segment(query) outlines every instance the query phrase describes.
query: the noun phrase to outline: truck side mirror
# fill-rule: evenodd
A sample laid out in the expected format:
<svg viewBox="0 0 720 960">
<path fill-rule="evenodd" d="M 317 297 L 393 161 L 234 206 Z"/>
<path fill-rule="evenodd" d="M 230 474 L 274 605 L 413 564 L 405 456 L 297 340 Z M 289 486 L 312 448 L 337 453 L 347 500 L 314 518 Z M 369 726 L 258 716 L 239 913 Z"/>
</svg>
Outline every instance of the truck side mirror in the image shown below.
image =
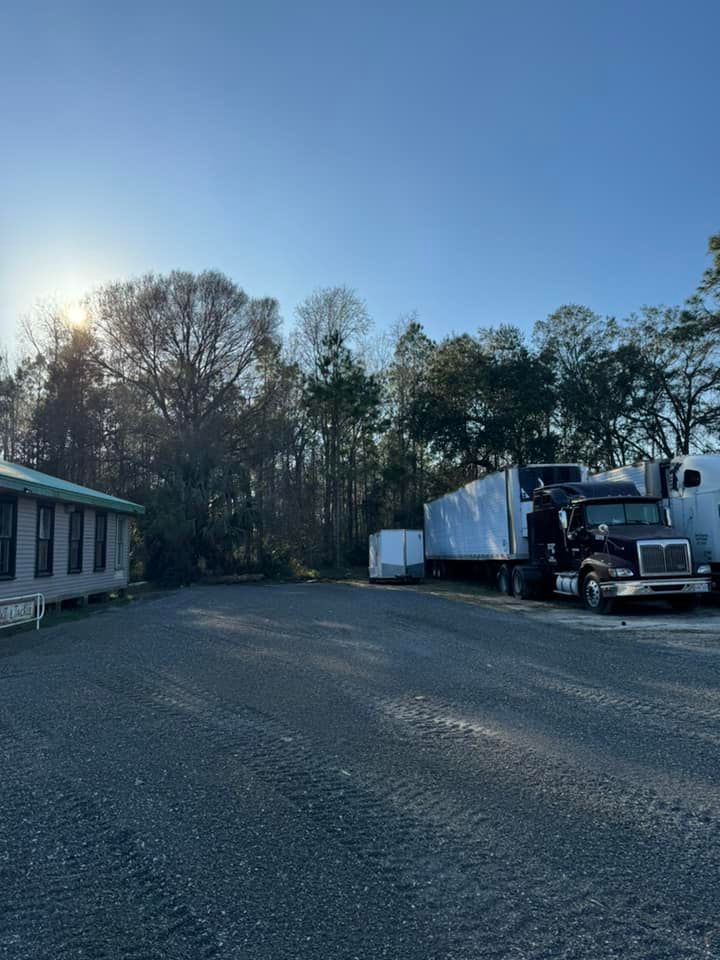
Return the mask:
<svg viewBox="0 0 720 960">
<path fill-rule="evenodd" d="M 561 527 L 563 531 L 567 531 L 568 525 L 568 517 L 567 512 L 563 509 L 561 509 L 558 514 L 559 522 Z"/>
<path fill-rule="evenodd" d="M 670 509 L 665 506 L 664 511 L 665 526 L 672 527 L 672 519 Z"/>
</svg>

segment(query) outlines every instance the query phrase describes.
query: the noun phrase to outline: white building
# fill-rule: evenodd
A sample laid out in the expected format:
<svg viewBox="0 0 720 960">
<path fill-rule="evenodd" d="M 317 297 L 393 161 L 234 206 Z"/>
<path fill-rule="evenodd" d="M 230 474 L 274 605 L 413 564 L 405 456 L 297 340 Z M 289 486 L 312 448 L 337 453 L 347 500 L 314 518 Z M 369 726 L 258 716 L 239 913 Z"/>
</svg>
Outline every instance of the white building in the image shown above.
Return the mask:
<svg viewBox="0 0 720 960">
<path fill-rule="evenodd" d="M 47 603 L 123 590 L 127 585 L 129 576 L 129 526 L 131 517 L 145 513 L 142 506 L 5 461 L 0 461 L 0 600 L 42 592 Z"/>
</svg>

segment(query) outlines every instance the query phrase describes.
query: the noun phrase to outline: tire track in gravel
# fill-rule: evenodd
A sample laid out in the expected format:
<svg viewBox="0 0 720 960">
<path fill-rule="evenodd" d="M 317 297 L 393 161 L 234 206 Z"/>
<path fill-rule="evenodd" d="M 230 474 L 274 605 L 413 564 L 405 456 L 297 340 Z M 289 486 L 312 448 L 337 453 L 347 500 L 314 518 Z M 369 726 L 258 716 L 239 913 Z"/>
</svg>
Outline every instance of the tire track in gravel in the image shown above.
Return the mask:
<svg viewBox="0 0 720 960">
<path fill-rule="evenodd" d="M 579 815 L 635 833 L 644 834 L 647 842 L 656 841 L 659 834 L 664 834 L 664 842 L 682 852 L 691 869 L 702 869 L 716 876 L 720 853 L 720 831 L 718 794 L 712 804 L 690 804 L 675 797 L 668 798 L 628 778 L 604 777 L 554 754 L 551 745 L 529 743 L 515 733 L 460 714 L 455 706 L 414 698 L 386 703 L 383 709 L 392 723 L 406 728 L 408 739 L 425 750 L 433 746 L 439 754 L 458 747 L 465 762 L 472 764 L 480 782 L 501 771 L 505 787 L 511 783 L 519 795 L 527 793 L 528 785 L 542 784 L 542 796 L 534 799 L 536 804 L 558 812 L 571 809 L 571 817 L 558 819 L 564 832 L 572 831 Z M 643 900 L 642 895 L 632 892 L 623 895 L 607 886 L 593 893 L 606 903 L 613 902 L 613 914 L 647 924 L 642 914 L 672 916 L 698 951 L 704 949 L 705 936 L 719 933 L 715 918 L 699 922 L 690 909 L 683 910 L 673 898 Z M 666 955 L 675 957 L 676 943 Z M 489 817 L 498 811 L 488 810 Z"/>
<path fill-rule="evenodd" d="M 546 779 L 545 796 L 563 803 L 570 801 L 589 815 L 607 818 L 620 826 L 632 826 L 654 836 L 660 829 L 686 850 L 695 849 L 700 853 L 712 845 L 720 847 L 720 789 L 703 803 L 688 803 L 686 797 L 661 795 L 655 790 L 632 779 L 615 774 L 603 776 L 588 765 L 580 765 L 564 758 L 561 747 L 537 735 L 530 741 L 522 732 L 500 727 L 473 717 L 463 715 L 454 704 L 420 697 L 379 702 L 379 708 L 393 725 L 405 728 L 408 739 L 427 748 L 433 746 L 441 753 L 449 747 L 458 747 L 488 770 L 499 769 L 519 787 Z M 640 808 L 651 821 L 641 825 L 634 819 L 628 820 Z"/>
<path fill-rule="evenodd" d="M 515 733 L 510 741 L 494 738 L 493 748 L 485 759 L 485 770 L 489 775 L 496 769 L 525 771 L 515 780 L 517 789 L 545 777 L 544 799 L 560 807 L 572 803 L 589 815 L 608 818 L 622 827 L 645 833 L 649 841 L 661 831 L 699 863 L 708 866 L 708 849 L 718 849 L 717 795 L 713 795 L 706 803 L 688 803 L 687 797 L 672 790 L 659 792 L 638 783 L 637 771 L 626 771 L 626 775 L 604 777 L 593 771 L 588 763 L 571 762 L 553 753 L 555 746 L 551 741 L 528 743 Z M 472 740 L 478 731 L 469 727 L 465 719 L 452 716 L 458 709 L 451 703 L 440 704 L 430 718 L 425 713 L 427 707 L 418 708 L 411 700 L 410 709 L 415 715 L 405 714 L 400 727 L 422 721 L 409 738 L 426 751 L 435 742 L 441 753 L 452 741 L 466 749 L 469 745 L 467 734 Z M 381 713 L 387 714 L 387 700 L 370 694 L 360 684 L 343 677 L 329 676 L 330 683 L 360 703 L 370 704 Z M 501 670 L 483 678 L 483 685 L 502 689 L 510 670 Z M 290 656 L 282 658 L 288 667 L 317 679 L 317 668 L 300 665 Z M 447 808 L 439 819 L 446 824 L 460 819 L 466 811 L 456 807 L 452 810 Z M 688 931 L 693 934 L 698 924 L 689 914 L 685 920 Z M 606 894 L 604 899 L 614 899 L 619 914 L 627 907 Z M 487 729 L 480 731 L 482 740 L 486 740 L 488 733 Z M 642 822 L 636 819 L 638 809 L 643 811 Z M 673 903 L 666 903 L 667 913 L 672 913 Z M 483 744 L 483 753 L 488 754 L 487 744 Z M 438 726 L 445 734 L 438 738 Z M 535 699 L 533 694 L 524 699 Z"/>
<path fill-rule="evenodd" d="M 218 759 L 231 757 L 305 817 L 320 825 L 329 842 L 370 865 L 383 882 L 396 888 L 411 908 L 433 914 L 446 933 L 447 949 L 427 956 L 467 960 L 516 956 L 548 960 L 601 956 L 634 960 L 712 957 L 714 927 L 661 892 L 632 892 L 632 878 L 601 867 L 583 877 L 587 864 L 582 849 L 565 870 L 549 870 L 538 847 L 515 838 L 503 823 L 525 807 L 525 816 L 543 808 L 547 816 L 597 790 L 608 795 L 603 802 L 585 798 L 585 808 L 622 829 L 639 830 L 628 819 L 640 804 L 650 809 L 647 843 L 676 831 L 679 843 L 699 830 L 695 809 L 683 804 L 653 807 L 652 791 L 636 793 L 633 778 L 602 777 L 581 764 L 555 757 L 552 740 L 527 740 L 518 732 L 501 728 L 481 711 L 439 698 L 416 700 L 398 687 L 398 676 L 374 677 L 376 688 L 320 668 L 316 650 L 305 664 L 277 649 L 278 638 L 303 646 L 303 641 L 322 642 L 315 627 L 288 631 L 252 623 L 252 633 L 267 634 L 272 660 L 305 679 L 340 692 L 375 722 L 372 733 L 391 735 L 411 752 L 419 747 L 434 759 L 468 763 L 468 782 L 478 774 L 476 795 L 427 783 L 421 772 L 416 778 L 364 768 L 360 770 L 328 751 L 333 736 L 309 736 L 265 711 L 236 702 L 231 695 L 219 696 L 206 681 L 189 680 L 182 672 L 191 669 L 201 675 L 194 651 L 212 652 L 224 645 L 253 651 L 253 644 L 231 635 L 247 629 L 244 616 L 218 618 L 214 611 L 199 611 L 215 633 L 211 640 L 174 623 L 152 630 L 158 647 L 144 659 L 172 658 L 172 646 L 165 650 L 165 640 L 193 641 L 189 659 L 180 646 L 180 660 L 169 671 L 125 658 L 125 667 L 117 671 L 113 659 L 99 678 L 92 668 L 85 676 L 113 702 L 131 702 L 144 717 L 146 728 L 161 735 L 201 738 L 208 753 Z M 511 801 L 515 790 L 519 809 L 502 809 L 500 793 L 486 810 L 478 801 L 483 775 L 499 777 Z M 77 791 L 80 823 L 97 823 L 94 801 L 85 809 L 85 793 L 63 782 L 62 791 Z M 101 808 L 98 814 L 122 832 L 108 846 L 124 852 L 128 837 Z M 710 816 L 705 856 L 714 859 L 717 840 Z M 532 780 L 543 783 L 542 794 L 533 796 Z M 48 741 L 39 739 L 36 748 L 47 752 Z M 500 690 L 506 681 L 487 680 Z"/>
<path fill-rule="evenodd" d="M 533 682 L 542 689 L 577 702 L 580 706 L 590 710 L 611 711 L 623 717 L 623 723 L 631 722 L 644 728 L 651 726 L 655 729 L 678 733 L 685 737 L 703 741 L 717 747 L 720 743 L 720 706 L 698 705 L 691 707 L 678 698 L 669 701 L 610 691 L 593 685 L 548 678 L 536 677 Z"/>
<path fill-rule="evenodd" d="M 520 945 L 527 957 L 567 957 L 596 953 L 601 942 L 608 957 L 711 957 L 706 938 L 715 936 L 715 923 L 676 903 L 670 894 L 633 892 L 632 875 L 613 887 L 617 877 L 607 871 L 586 885 L 579 883 L 577 870 L 568 872 L 567 892 L 555 886 L 548 890 L 546 865 L 536 862 L 518 863 L 517 853 L 497 828 L 498 810 L 484 820 L 473 804 L 420 784 L 375 781 L 363 770 L 363 785 L 393 807 L 404 821 L 416 818 L 421 827 L 449 835 L 459 851 L 453 857 L 474 877 L 489 869 L 496 895 L 473 900 L 471 891 L 450 889 L 460 913 L 454 943 L 459 956 L 472 956 L 472 944 L 486 955 L 490 943 L 500 956 L 507 956 L 508 939 Z M 588 765 L 553 756 L 552 743 L 538 738 L 531 744 L 514 735 L 510 742 L 467 727 L 455 704 L 441 701 L 419 707 L 419 714 L 389 717 L 401 697 L 388 697 L 381 688 L 397 687 L 398 676 L 378 676 L 379 690 L 320 668 L 322 655 L 317 648 L 303 649 L 303 663 L 292 650 L 284 654 L 277 643 L 332 645 L 331 639 L 305 621 L 287 628 L 270 619 L 255 618 L 250 633 L 267 637 L 266 652 L 247 642 L 245 618 L 206 611 L 205 620 L 224 645 L 258 653 L 317 684 L 319 674 L 331 689 L 339 690 L 365 711 L 386 717 L 394 737 L 439 756 L 456 746 L 464 756 L 477 754 L 481 743 L 484 768 L 489 777 L 500 768 L 506 785 L 516 775 L 515 788 L 526 795 L 530 784 L 543 782 L 543 797 L 532 801 L 558 810 L 581 801 L 580 811 L 606 819 L 635 836 L 644 831 L 647 843 L 656 842 L 658 834 L 684 848 L 697 868 L 712 868 L 717 849 L 717 824 L 713 805 L 688 805 L 687 798 L 642 787 L 635 776 L 607 776 L 593 773 Z M 508 681 L 518 683 L 516 659 L 495 669 L 499 676 L 483 677 L 483 684 L 501 692 Z M 527 670 L 527 700 L 541 702 L 545 691 L 532 689 L 532 672 Z M 398 620 L 400 627 L 417 627 L 416 616 Z M 457 628 L 454 636 L 466 649 L 473 646 Z M 432 851 L 424 871 L 437 869 L 438 860 Z M 633 819 L 638 810 L 644 811 L 641 825 Z M 493 861 L 502 863 L 502 870 L 492 869 Z M 200 689 L 200 699 L 207 699 L 209 693 Z M 485 847 L 476 840 L 485 835 Z"/>
<path fill-rule="evenodd" d="M 535 781 L 552 770 L 551 793 L 558 802 L 566 802 L 571 796 L 589 814 L 611 817 L 617 824 L 626 826 L 633 810 L 640 808 L 651 821 L 646 830 L 651 836 L 658 828 L 677 838 L 678 844 L 701 851 L 720 838 L 720 823 L 716 817 L 720 805 L 720 791 L 707 798 L 706 803 L 688 803 L 687 797 L 670 793 L 662 795 L 629 776 L 599 776 L 589 765 L 570 762 L 562 754 L 563 746 L 536 735 L 531 743 L 521 731 L 496 726 L 493 716 L 485 723 L 458 713 L 457 704 L 423 696 L 394 699 L 372 692 L 358 680 L 327 672 L 327 682 L 369 712 L 392 722 L 394 736 L 401 735 L 428 750 L 434 745 L 442 753 L 451 742 L 465 748 L 482 742 L 485 767 L 518 772 L 517 785 Z M 674 724 L 677 715 L 685 724 L 683 734 L 695 719 L 695 711 L 684 711 L 660 701 L 645 700 L 536 676 L 528 677 L 528 683 L 574 699 L 577 691 L 588 692 L 588 700 L 593 704 L 631 711 L 636 704 L 642 704 L 644 723 L 656 716 Z M 317 682 L 319 668 L 312 654 L 299 662 L 295 654 L 273 650 L 272 661 Z M 483 677 L 483 685 L 502 690 L 506 683 L 507 671 L 494 670 L 492 675 Z M 720 722 L 720 707 L 706 713 L 707 723 Z M 222 644 L 248 646 L 223 638 Z M 317 633 L 305 631 L 308 639 L 317 639 Z M 213 619 L 233 621 L 213 613 Z"/>
<path fill-rule="evenodd" d="M 701 853 L 720 839 L 720 823 L 716 815 L 720 807 L 720 791 L 714 792 L 703 802 L 688 802 L 687 796 L 669 790 L 663 794 L 637 781 L 637 776 L 613 774 L 601 777 L 587 762 L 581 764 L 565 759 L 563 744 L 535 735 L 532 742 L 520 731 L 497 726 L 493 717 L 486 723 L 461 715 L 455 703 L 419 696 L 396 700 L 372 692 L 359 681 L 327 672 L 327 682 L 360 706 L 381 717 L 391 720 L 395 737 L 404 730 L 406 738 L 427 750 L 434 746 L 442 753 L 450 743 L 467 748 L 482 742 L 485 769 L 517 770 L 516 786 L 537 781 L 551 770 L 549 795 L 560 804 L 571 799 L 589 814 L 609 817 L 619 825 L 639 827 L 632 812 L 641 808 L 650 823 L 641 825 L 651 837 L 660 829 L 673 837 L 678 844 Z M 684 720 L 683 733 L 692 728 L 696 711 L 684 711 L 661 701 L 645 700 L 535 675 L 528 677 L 528 684 L 573 698 L 578 691 L 589 691 L 588 699 L 594 704 L 632 711 L 640 703 L 645 723 L 656 716 L 678 727 Z M 312 654 L 300 662 L 293 653 L 283 654 L 274 649 L 272 660 L 317 682 L 319 668 Z M 483 677 L 483 686 L 502 691 L 511 672 L 494 669 L 492 675 Z M 720 708 L 706 712 L 705 720 L 710 724 L 720 717 Z M 317 639 L 316 632 L 304 631 L 308 639 Z M 213 613 L 213 619 L 233 621 Z M 528 690 L 527 699 L 533 699 L 536 694 Z M 223 644 L 238 645 L 223 637 Z"/>
<path fill-rule="evenodd" d="M 527 957 L 574 957 L 578 939 L 593 921 L 605 923 L 604 940 L 618 939 L 618 956 L 668 956 L 708 957 L 702 946 L 708 927 L 670 902 L 623 897 L 604 888 L 599 910 L 595 887 L 548 889 L 546 868 L 538 862 L 520 863 L 517 851 L 474 805 L 454 800 L 423 785 L 378 778 L 363 770 L 362 779 L 323 758 L 313 742 L 270 715 L 217 696 L 201 684 L 163 671 L 141 678 L 128 677 L 113 685 L 118 695 L 130 698 L 138 707 L 191 718 L 206 729 L 214 749 L 233 755 L 251 774 L 263 780 L 353 856 L 366 861 L 416 909 L 424 909 L 446 919 L 450 957 L 507 956 L 508 940 L 521 943 Z M 446 747 L 448 738 L 467 742 L 486 733 L 416 703 L 403 718 L 437 746 Z M 633 953 L 627 950 L 627 925 L 630 917 L 643 929 L 641 952 Z M 646 917 L 675 915 L 671 930 L 651 923 Z M 577 770 L 568 764 L 561 772 L 563 778 L 577 780 Z M 627 812 L 622 808 L 617 819 L 627 826 Z M 567 801 L 567 785 L 562 785 L 558 794 Z"/>
<path fill-rule="evenodd" d="M 478 911 L 489 916 L 504 900 L 501 890 L 486 888 L 477 874 L 478 862 L 451 834 L 438 838 L 416 806 L 418 798 L 398 784 L 361 781 L 337 762 L 324 760 L 315 746 L 297 731 L 262 711 L 228 702 L 195 682 L 158 672 L 152 680 L 127 678 L 114 686 L 119 696 L 128 696 L 136 706 L 173 715 L 179 712 L 202 724 L 209 735 L 209 748 L 233 756 L 246 772 L 261 779 L 304 817 L 311 818 L 329 840 L 358 860 L 366 863 L 381 880 L 403 898 L 411 911 L 422 910 L 435 917 L 449 946 L 442 956 L 462 958 L 475 956 L 474 949 L 482 947 L 483 956 L 502 958 L 506 948 L 498 938 L 488 939 L 488 931 L 478 932 Z M 434 799 L 424 791 L 424 803 L 429 807 Z M 444 801 L 439 797 L 434 800 L 436 811 Z"/>
<path fill-rule="evenodd" d="M 0 793 L 2 821 L 26 824 L 29 842 L 11 858 L 12 836 L 0 839 L 0 880 L 2 884 L 3 909 L 0 924 L 0 947 L 10 950 L 17 942 L 19 931 L 31 929 L 37 938 L 32 955 L 55 960 L 84 956 L 99 960 L 118 957 L 118 943 L 102 944 L 99 932 L 108 928 L 121 938 L 123 960 L 148 960 L 148 956 L 211 960 L 222 955 L 212 933 L 156 862 L 135 832 L 118 823 L 89 789 L 62 775 L 57 763 L 42 762 L 46 778 L 38 779 L 37 760 L 52 753 L 52 733 L 4 719 L 0 725 L 0 752 L 4 768 L 22 774 L 22 786 L 6 786 Z M 148 931 L 152 931 L 154 950 L 148 954 Z M 84 905 L 81 917 L 72 909 L 79 900 Z M 24 864 L 23 872 L 12 868 L 12 862 Z M 35 859 L 28 865 L 27 844 Z"/>
</svg>

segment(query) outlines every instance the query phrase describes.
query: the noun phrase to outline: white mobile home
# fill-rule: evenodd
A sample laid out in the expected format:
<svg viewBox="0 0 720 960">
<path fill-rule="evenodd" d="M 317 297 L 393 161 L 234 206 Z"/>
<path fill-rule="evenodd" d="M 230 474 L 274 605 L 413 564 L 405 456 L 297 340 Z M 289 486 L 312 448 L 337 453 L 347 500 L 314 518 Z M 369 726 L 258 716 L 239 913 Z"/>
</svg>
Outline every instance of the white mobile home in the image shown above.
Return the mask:
<svg viewBox="0 0 720 960">
<path fill-rule="evenodd" d="M 129 575 L 129 523 L 132 516 L 145 513 L 142 506 L 5 461 L 0 461 L 0 600 L 39 593 L 43 594 L 47 603 L 117 591 L 127 587 Z"/>
</svg>

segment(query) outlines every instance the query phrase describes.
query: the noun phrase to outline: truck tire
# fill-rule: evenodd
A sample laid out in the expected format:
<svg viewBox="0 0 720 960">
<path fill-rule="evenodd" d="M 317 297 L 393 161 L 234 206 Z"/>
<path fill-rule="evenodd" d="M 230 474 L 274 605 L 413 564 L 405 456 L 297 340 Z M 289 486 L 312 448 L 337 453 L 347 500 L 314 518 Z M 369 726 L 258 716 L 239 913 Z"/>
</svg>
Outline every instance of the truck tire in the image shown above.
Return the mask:
<svg viewBox="0 0 720 960">
<path fill-rule="evenodd" d="M 605 597 L 602 592 L 600 579 L 596 573 L 590 572 L 585 577 L 582 582 L 580 590 L 582 602 L 585 608 L 590 612 L 602 615 L 613 613 L 614 602 L 612 598 Z"/>
<path fill-rule="evenodd" d="M 520 566 L 515 566 L 512 571 L 512 576 L 511 580 L 512 586 L 512 594 L 515 598 L 524 600 L 532 598 L 533 592 L 530 585 L 527 581 L 523 568 Z"/>
<path fill-rule="evenodd" d="M 512 591 L 512 570 L 509 564 L 502 564 L 499 569 L 497 574 L 496 583 L 498 591 L 502 594 L 511 595 Z"/>
</svg>

